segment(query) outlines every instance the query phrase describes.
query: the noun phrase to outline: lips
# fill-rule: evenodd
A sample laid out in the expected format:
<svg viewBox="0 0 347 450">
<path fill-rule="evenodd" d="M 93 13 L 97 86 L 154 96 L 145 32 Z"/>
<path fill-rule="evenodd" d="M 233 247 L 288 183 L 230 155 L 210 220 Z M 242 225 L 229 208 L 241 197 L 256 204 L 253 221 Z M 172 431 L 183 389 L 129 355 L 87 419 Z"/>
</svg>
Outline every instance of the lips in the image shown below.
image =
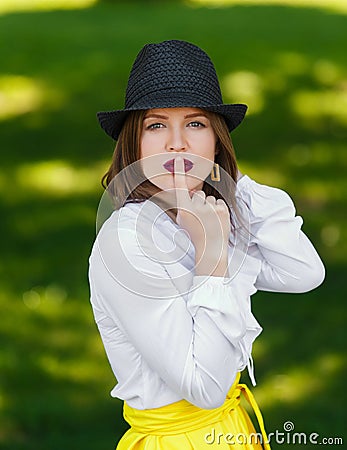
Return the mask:
<svg viewBox="0 0 347 450">
<path fill-rule="evenodd" d="M 165 169 L 172 173 L 174 173 L 174 159 L 167 161 L 163 166 Z M 185 172 L 187 172 L 191 170 L 193 168 L 194 164 L 189 160 L 184 158 L 184 166 Z"/>
</svg>

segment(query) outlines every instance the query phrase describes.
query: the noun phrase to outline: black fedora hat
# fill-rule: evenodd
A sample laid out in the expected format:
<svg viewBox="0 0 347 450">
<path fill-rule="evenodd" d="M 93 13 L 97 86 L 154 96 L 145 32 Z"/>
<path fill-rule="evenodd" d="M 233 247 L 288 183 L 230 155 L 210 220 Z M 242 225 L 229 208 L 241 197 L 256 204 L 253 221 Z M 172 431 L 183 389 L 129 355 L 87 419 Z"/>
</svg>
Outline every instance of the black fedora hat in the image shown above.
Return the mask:
<svg viewBox="0 0 347 450">
<path fill-rule="evenodd" d="M 132 67 L 129 77 L 126 92 L 124 109 L 119 110 L 98 112 L 97 116 L 101 126 L 108 135 L 117 140 L 125 120 L 130 111 L 160 108 L 185 107 L 195 107 L 221 114 L 224 118 L 230 132 L 236 128 L 244 118 L 247 108 L 246 104 L 223 104 L 219 81 L 213 64 L 209 57 L 202 49 L 188 42 L 179 40 L 170 40 L 155 44 L 146 44 L 138 54 Z"/>
</svg>

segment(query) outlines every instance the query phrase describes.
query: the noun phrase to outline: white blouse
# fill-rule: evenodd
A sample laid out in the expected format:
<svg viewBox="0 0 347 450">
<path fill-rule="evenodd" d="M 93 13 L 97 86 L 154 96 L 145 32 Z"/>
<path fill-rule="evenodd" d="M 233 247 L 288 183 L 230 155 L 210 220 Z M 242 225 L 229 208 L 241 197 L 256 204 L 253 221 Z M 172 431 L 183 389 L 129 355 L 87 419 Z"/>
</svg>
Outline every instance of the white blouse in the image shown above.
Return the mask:
<svg viewBox="0 0 347 450">
<path fill-rule="evenodd" d="M 237 182 L 237 197 L 242 198 L 248 212 L 250 231 L 246 238 L 230 245 L 228 277 L 194 276 L 194 248 L 188 236 L 159 206 L 148 200 L 141 203 L 128 203 L 110 216 L 99 231 L 90 255 L 89 278 L 93 312 L 111 367 L 118 382 L 111 392 L 112 396 L 125 400 L 131 406 L 138 409 L 156 408 L 184 399 L 201 408 L 210 409 L 221 405 L 238 372 L 247 367 L 253 384 L 255 384 L 251 354 L 252 344 L 262 329 L 252 313 L 250 298 L 257 290 L 284 292 L 306 292 L 322 284 L 325 274 L 324 266 L 310 241 L 301 230 L 302 218 L 295 215 L 295 209 L 291 199 L 284 191 L 256 183 L 245 175 Z"/>
</svg>

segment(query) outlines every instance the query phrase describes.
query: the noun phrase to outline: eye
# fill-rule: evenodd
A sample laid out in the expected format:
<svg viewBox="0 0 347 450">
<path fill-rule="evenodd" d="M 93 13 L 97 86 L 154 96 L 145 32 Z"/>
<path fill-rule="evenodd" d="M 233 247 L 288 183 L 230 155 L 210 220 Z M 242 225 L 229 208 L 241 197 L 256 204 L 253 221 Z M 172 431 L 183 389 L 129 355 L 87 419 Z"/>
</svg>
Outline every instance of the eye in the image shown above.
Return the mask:
<svg viewBox="0 0 347 450">
<path fill-rule="evenodd" d="M 145 128 L 148 130 L 158 129 L 163 127 L 165 126 L 161 123 L 153 123 L 149 125 Z"/>
<path fill-rule="evenodd" d="M 192 121 L 194 122 L 191 122 L 187 125 L 190 127 L 196 128 L 205 127 L 205 126 L 202 122 L 196 121 Z"/>
</svg>

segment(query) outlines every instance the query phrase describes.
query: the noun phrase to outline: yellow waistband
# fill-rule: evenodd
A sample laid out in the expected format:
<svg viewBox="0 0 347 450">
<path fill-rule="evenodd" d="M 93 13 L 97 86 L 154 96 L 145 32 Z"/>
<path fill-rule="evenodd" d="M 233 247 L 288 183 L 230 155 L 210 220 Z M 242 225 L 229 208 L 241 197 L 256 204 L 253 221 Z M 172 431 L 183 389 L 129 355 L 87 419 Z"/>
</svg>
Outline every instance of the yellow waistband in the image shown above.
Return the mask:
<svg viewBox="0 0 347 450">
<path fill-rule="evenodd" d="M 219 421 L 227 414 L 239 405 L 241 392 L 251 406 L 257 418 L 260 430 L 262 434 L 265 449 L 270 449 L 267 438 L 261 413 L 253 395 L 245 384 L 239 384 L 240 376 L 239 372 L 234 382 L 227 395 L 227 397 L 223 405 L 215 409 L 209 410 L 199 408 L 184 400 L 179 401 L 159 408 L 142 410 L 134 409 L 124 402 L 123 413 L 125 419 L 134 431 L 145 434 L 164 435 L 172 435 L 192 431 Z"/>
</svg>

